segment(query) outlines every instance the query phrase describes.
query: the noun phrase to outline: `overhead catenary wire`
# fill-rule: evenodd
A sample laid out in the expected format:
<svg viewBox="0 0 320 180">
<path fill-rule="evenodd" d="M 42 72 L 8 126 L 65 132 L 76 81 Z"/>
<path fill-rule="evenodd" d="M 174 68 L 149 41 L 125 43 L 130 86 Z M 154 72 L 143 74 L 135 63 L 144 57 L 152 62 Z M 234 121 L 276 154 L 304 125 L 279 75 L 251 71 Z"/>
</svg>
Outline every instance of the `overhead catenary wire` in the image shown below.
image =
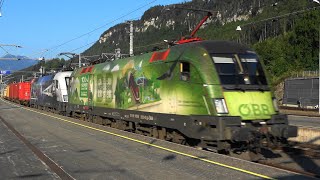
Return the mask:
<svg viewBox="0 0 320 180">
<path fill-rule="evenodd" d="M 10 54 L 8 51 L 1 46 L 0 47 L 0 48 L 8 54 Z"/>
<path fill-rule="evenodd" d="M 47 52 L 52 51 L 68 43 L 81 38 L 92 33 L 93 32 L 102 28 L 105 27 L 105 26 L 115 22 L 141 9 L 157 1 L 158 0 L 154 0 L 150 2 L 130 12 L 118 18 L 103 25 L 89 32 L 72 39 L 70 39 L 70 40 L 58 45 L 51 48 L 49 48 Z M 89 43 L 80 47 L 74 49 L 68 52 L 73 52 L 77 50 L 87 46 L 94 43 L 96 41 Z M 140 18 L 138 17 L 134 17 L 136 18 L 131 18 L 131 20 L 137 20 Z M 161 2 L 166 2 L 170 0 L 165 0 Z M 135 47 L 135 49 L 137 48 L 141 48 L 141 46 L 139 47 Z M 149 45 L 146 46 L 152 46 L 153 44 Z"/>
<path fill-rule="evenodd" d="M 74 52 L 80 49 L 92 44 L 98 41 L 95 41 L 97 40 L 93 41 L 82 46 L 72 50 L 69 52 Z"/>
<path fill-rule="evenodd" d="M 158 0 L 151 0 L 153 1 L 146 3 L 148 4 L 143 4 L 145 5 L 138 7 L 140 8 L 134 9 L 134 10 L 111 21 L 92 30 L 88 32 L 74 38 L 60 44 L 56 46 L 49 48 L 48 47 L 48 52 L 51 51 L 55 50 L 60 47 L 73 41 L 79 39 L 96 31 L 105 27 L 106 26 L 111 24 L 131 14 L 142 9 L 143 8 L 151 4 L 152 4 Z"/>
<path fill-rule="evenodd" d="M 0 11 L 4 3 L 4 0 L 0 0 Z"/>
<path fill-rule="evenodd" d="M 4 0 L 0 0 L 0 18 L 2 15 L 1 11 L 3 10 L 1 10 L 4 3 Z"/>
</svg>

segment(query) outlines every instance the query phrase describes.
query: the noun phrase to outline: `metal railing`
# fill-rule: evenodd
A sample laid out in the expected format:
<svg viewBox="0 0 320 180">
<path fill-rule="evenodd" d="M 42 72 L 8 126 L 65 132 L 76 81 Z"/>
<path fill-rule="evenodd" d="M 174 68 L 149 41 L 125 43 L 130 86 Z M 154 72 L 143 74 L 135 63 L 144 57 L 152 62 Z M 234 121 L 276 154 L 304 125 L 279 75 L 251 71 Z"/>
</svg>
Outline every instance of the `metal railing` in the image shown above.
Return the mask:
<svg viewBox="0 0 320 180">
<path fill-rule="evenodd" d="M 319 77 L 320 74 L 319 71 L 300 71 L 302 72 L 297 72 L 292 74 L 290 77 L 291 78 L 308 78 Z"/>
</svg>

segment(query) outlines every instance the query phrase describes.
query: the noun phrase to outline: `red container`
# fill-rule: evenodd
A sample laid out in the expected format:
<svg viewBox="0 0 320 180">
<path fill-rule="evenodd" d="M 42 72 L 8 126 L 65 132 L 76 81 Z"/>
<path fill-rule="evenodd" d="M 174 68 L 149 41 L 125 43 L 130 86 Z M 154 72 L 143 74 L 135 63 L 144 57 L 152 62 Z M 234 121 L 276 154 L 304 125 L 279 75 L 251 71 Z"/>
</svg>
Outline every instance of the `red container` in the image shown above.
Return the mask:
<svg viewBox="0 0 320 180">
<path fill-rule="evenodd" d="M 18 83 L 18 100 L 21 101 L 30 101 L 30 97 L 31 83 L 29 82 L 22 82 Z"/>
<path fill-rule="evenodd" d="M 19 99 L 19 90 L 18 83 L 12 83 L 10 86 L 10 99 L 17 100 Z"/>
</svg>

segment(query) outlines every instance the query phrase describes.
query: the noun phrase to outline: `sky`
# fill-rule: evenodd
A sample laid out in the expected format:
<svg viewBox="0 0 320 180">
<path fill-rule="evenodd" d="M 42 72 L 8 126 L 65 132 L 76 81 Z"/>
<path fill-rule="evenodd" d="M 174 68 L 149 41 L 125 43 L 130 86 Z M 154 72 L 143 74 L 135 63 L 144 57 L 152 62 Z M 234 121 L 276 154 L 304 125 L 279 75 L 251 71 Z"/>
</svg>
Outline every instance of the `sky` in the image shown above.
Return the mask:
<svg viewBox="0 0 320 180">
<path fill-rule="evenodd" d="M 90 1 L 80 0 L 5 0 L 1 8 L 0 27 L 0 46 L 6 50 L 0 49 L 0 58 L 8 53 L 16 55 L 21 55 L 33 58 L 45 57 L 47 59 L 55 58 L 60 52 L 69 52 L 75 50 L 74 53 L 81 53 L 92 45 L 84 46 L 90 43 L 98 40 L 101 34 L 109 28 L 119 23 L 134 19 L 140 19 L 144 12 L 151 7 L 158 5 L 164 5 L 182 2 L 186 0 L 92 0 Z M 22 46 L 22 48 L 18 48 L 10 46 L 2 46 L 12 44 Z"/>
</svg>

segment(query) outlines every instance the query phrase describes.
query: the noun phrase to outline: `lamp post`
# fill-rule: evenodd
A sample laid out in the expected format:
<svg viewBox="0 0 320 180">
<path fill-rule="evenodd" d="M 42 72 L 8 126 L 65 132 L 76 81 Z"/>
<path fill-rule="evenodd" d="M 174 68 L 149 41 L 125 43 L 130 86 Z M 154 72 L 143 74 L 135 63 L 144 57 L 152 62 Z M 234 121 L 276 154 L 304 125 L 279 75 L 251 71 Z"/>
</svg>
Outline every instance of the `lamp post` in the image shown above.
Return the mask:
<svg viewBox="0 0 320 180">
<path fill-rule="evenodd" d="M 241 33 L 241 29 L 242 30 L 240 26 L 237 26 L 236 31 L 240 32 L 238 34 L 238 42 L 241 43 L 241 39 L 240 41 L 241 35 L 240 37 Z"/>
</svg>

